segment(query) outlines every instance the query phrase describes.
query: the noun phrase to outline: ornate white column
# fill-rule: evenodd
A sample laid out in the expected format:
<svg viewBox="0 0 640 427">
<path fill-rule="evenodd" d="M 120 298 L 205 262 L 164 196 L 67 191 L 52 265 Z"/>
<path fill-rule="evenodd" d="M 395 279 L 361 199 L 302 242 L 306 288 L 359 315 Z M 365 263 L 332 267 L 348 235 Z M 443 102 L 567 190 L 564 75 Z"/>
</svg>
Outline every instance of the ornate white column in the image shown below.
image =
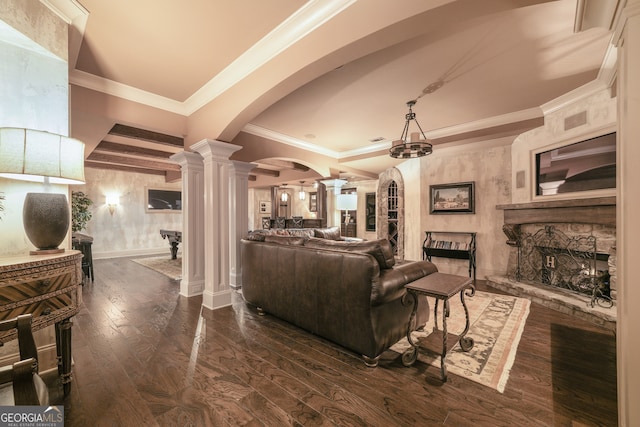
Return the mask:
<svg viewBox="0 0 640 427">
<path fill-rule="evenodd" d="M 182 277 L 180 284 L 180 295 L 187 297 L 203 294 L 204 289 L 204 281 L 205 277 L 204 266 L 204 236 L 202 232 L 204 225 L 204 205 L 203 200 L 204 188 L 204 166 L 202 156 L 198 154 L 184 151 L 173 155 L 169 158 L 181 166 L 182 182 Z"/>
<path fill-rule="evenodd" d="M 326 185 L 327 219 L 327 227 L 340 226 L 340 213 L 337 209 L 337 196 L 341 191 L 341 187 L 348 181 L 341 179 L 329 179 L 319 181 Z"/>
<path fill-rule="evenodd" d="M 232 164 L 229 158 L 235 151 L 240 150 L 241 146 L 219 141 L 206 139 L 194 144 L 191 148 L 201 154 L 204 160 L 204 227 L 202 231 L 204 235 L 205 286 L 202 306 L 211 310 L 231 305 L 231 291 L 229 287 L 229 249 L 230 223 L 229 219 L 230 201 L 229 193 L 230 183 L 230 171 Z"/>
<path fill-rule="evenodd" d="M 618 425 L 628 427 L 640 425 L 640 407 L 637 403 L 640 399 L 640 335 L 637 331 L 637 326 L 640 322 L 640 275 L 637 265 L 640 254 L 640 223 L 637 218 L 640 207 L 640 193 L 636 185 L 640 180 L 640 169 L 637 164 L 640 157 L 640 78 L 640 0 L 628 0 L 615 27 L 614 41 L 618 49 L 618 127 L 617 174 L 617 225 L 616 229 L 617 265 L 617 340 Z"/>
<path fill-rule="evenodd" d="M 230 190 L 231 197 L 230 206 L 230 240 L 229 244 L 230 262 L 230 275 L 229 282 L 232 289 L 239 289 L 242 285 L 242 269 L 240 249 L 240 239 L 247 234 L 249 226 L 248 221 L 248 178 L 249 172 L 257 166 L 257 164 L 237 161 L 232 161 L 231 187 Z"/>
</svg>

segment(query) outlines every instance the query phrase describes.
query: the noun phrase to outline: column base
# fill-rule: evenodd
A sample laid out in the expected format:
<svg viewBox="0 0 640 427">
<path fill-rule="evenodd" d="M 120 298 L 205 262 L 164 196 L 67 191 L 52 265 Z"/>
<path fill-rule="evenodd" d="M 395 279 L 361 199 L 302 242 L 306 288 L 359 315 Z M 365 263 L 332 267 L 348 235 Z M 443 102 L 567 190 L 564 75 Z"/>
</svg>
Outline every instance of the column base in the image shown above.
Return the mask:
<svg viewBox="0 0 640 427">
<path fill-rule="evenodd" d="M 194 280 L 190 281 L 186 279 L 182 279 L 180 283 L 180 295 L 186 297 L 190 297 L 200 295 L 202 295 L 204 291 L 204 279 L 198 280 Z"/>
<path fill-rule="evenodd" d="M 203 299 L 202 306 L 208 309 L 213 310 L 224 307 L 230 306 L 232 303 L 232 291 L 229 289 L 220 292 L 212 293 L 209 291 L 205 291 L 203 294 Z"/>
</svg>

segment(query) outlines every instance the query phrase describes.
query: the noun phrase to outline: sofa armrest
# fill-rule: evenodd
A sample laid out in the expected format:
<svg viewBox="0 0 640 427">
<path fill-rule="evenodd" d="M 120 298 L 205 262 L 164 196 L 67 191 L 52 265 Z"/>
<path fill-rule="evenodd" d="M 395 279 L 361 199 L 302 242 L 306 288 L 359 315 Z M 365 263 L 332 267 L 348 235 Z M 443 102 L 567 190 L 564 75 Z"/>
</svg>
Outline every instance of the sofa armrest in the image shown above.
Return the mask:
<svg viewBox="0 0 640 427">
<path fill-rule="evenodd" d="M 409 283 L 423 277 L 438 271 L 436 265 L 428 261 L 416 261 L 402 264 L 390 269 L 381 270 L 379 278 L 372 285 L 371 301 L 372 305 L 380 305 L 396 299 L 404 295 L 405 291 L 404 286 Z"/>
</svg>

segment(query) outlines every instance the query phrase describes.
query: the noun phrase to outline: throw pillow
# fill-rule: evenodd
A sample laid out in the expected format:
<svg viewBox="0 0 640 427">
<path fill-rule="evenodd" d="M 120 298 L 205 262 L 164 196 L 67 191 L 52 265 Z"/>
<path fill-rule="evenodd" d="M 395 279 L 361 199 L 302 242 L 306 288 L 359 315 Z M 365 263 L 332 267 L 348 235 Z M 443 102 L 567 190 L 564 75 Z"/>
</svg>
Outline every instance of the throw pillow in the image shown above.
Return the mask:
<svg viewBox="0 0 640 427">
<path fill-rule="evenodd" d="M 337 240 L 335 241 L 341 240 L 340 232 L 340 228 L 336 226 L 337 227 L 332 227 L 319 229 L 315 229 L 314 234 L 315 232 L 315 237 L 330 240 Z"/>
</svg>

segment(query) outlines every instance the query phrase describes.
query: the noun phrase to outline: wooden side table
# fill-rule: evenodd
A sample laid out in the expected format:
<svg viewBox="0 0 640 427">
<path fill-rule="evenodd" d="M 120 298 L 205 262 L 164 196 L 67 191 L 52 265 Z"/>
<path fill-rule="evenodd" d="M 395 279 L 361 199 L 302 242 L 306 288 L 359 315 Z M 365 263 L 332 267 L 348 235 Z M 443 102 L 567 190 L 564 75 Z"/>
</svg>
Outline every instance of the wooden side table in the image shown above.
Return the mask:
<svg viewBox="0 0 640 427">
<path fill-rule="evenodd" d="M 408 367 L 413 365 L 417 359 L 419 347 L 441 355 L 441 377 L 443 381 L 447 381 L 446 357 L 449 350 L 459 342 L 463 351 L 470 351 L 474 344 L 473 338 L 465 336 L 469 329 L 469 314 L 464 295 L 471 297 L 476 293 L 473 278 L 436 272 L 405 285 L 407 292 L 406 297 L 412 298 L 413 308 L 407 330 L 407 338 L 411 346 L 402 354 L 402 363 Z M 413 340 L 411 334 L 414 329 L 414 325 L 417 307 L 417 298 L 420 294 L 435 298 L 434 317 L 434 328 L 432 333 L 417 342 Z M 464 330 L 458 335 L 447 333 L 447 319 L 450 313 L 449 299 L 459 293 L 464 310 L 466 321 Z M 438 330 L 438 302 L 443 299 L 442 320 L 442 330 Z"/>
<path fill-rule="evenodd" d="M 48 255 L 36 255 L 9 257 L 0 257 L 0 320 L 16 317 L 21 314 L 31 313 L 33 315 L 32 330 L 38 330 L 54 324 L 55 328 L 58 370 L 65 396 L 69 393 L 72 379 L 71 370 L 72 353 L 71 348 L 71 318 L 79 312 L 82 302 L 82 293 L 80 285 L 82 277 L 81 261 L 82 253 L 76 250 L 69 250 L 63 253 Z M 15 330 L 0 334 L 0 345 L 18 337 Z"/>
</svg>

